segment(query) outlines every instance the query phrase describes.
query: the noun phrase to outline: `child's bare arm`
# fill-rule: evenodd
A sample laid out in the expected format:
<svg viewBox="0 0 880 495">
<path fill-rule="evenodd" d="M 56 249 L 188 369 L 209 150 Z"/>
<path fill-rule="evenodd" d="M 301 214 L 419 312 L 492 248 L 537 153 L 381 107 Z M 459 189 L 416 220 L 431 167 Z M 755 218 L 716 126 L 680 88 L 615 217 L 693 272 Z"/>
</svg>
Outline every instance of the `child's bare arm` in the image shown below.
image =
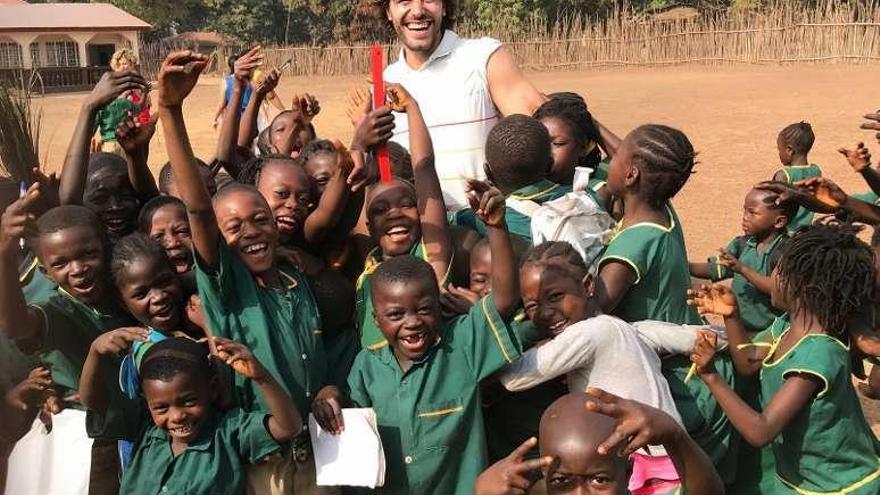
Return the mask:
<svg viewBox="0 0 880 495">
<path fill-rule="evenodd" d="M 168 155 L 181 197 L 186 206 L 190 223 L 194 249 L 208 267 L 215 267 L 218 260 L 220 233 L 209 193 L 202 179 L 191 148 L 182 113 L 182 103 L 194 87 L 202 70 L 207 66 L 207 56 L 186 51 L 171 53 L 163 62 L 159 75 L 159 88 L 158 109 L 162 122 Z"/>
<path fill-rule="evenodd" d="M 239 137 L 239 130 L 242 117 L 239 110 L 252 71 L 262 59 L 262 55 L 259 51 L 259 47 L 256 47 L 235 61 L 230 100 L 226 106 L 227 111 L 223 114 L 223 122 L 216 152 L 216 159 L 232 177 L 238 177 L 240 172 L 239 161 L 236 151 L 236 147 Z"/>
<path fill-rule="evenodd" d="M 54 393 L 51 372 L 45 366 L 40 366 L 31 370 L 27 378 L 6 392 L 0 413 L 4 426 L 0 432 L 0 442 L 14 443 L 21 439 L 27 432 L 34 419 L 43 407 L 48 397 Z"/>
<path fill-rule="evenodd" d="M 700 262 L 689 262 L 689 269 L 691 276 L 698 278 L 707 280 L 711 280 L 713 276 L 710 263 Z"/>
<path fill-rule="evenodd" d="M 757 271 L 741 262 L 734 254 L 723 248 L 719 250 L 720 254 L 718 258 L 717 262 L 735 272 L 740 274 L 750 283 L 763 293 L 769 295 L 772 289 L 773 285 L 771 278 Z"/>
<path fill-rule="evenodd" d="M 34 183 L 28 190 L 26 195 L 9 206 L 3 214 L 0 223 L 0 292 L 0 332 L 8 338 L 16 340 L 29 340 L 40 335 L 44 325 L 44 318 L 40 312 L 27 305 L 19 283 L 18 274 L 18 265 L 19 239 L 30 236 L 35 230 L 34 223 L 36 219 L 33 209 L 40 197 L 39 183 Z"/>
<path fill-rule="evenodd" d="M 260 81 L 252 80 L 253 70 L 262 63 L 263 57 L 261 47 L 258 46 L 249 51 L 241 65 L 236 62 L 235 76 L 236 84 L 241 86 L 243 92 L 248 83 L 252 84 L 253 89 L 251 98 L 240 120 L 240 127 L 235 130 L 238 147 L 250 148 L 258 133 L 258 118 L 260 110 L 268 92 L 274 89 L 277 85 L 280 74 L 274 69 L 266 72 Z M 233 108 L 240 108 L 241 100 L 239 99 L 239 106 Z"/>
<path fill-rule="evenodd" d="M 129 352 L 133 343 L 138 341 L 145 342 L 149 333 L 146 329 L 135 327 L 122 328 L 103 334 L 93 341 L 81 372 L 79 386 L 80 402 L 90 410 L 102 413 L 106 411 L 109 405 L 106 387 L 108 386 L 103 369 L 107 358 L 120 357 Z"/>
<path fill-rule="evenodd" d="M 622 139 L 609 129 L 602 124 L 598 120 L 593 119 L 595 126 L 599 132 L 600 138 L 599 146 L 602 148 L 608 157 L 613 157 L 616 153 L 622 143 Z"/>
<path fill-rule="evenodd" d="M 152 115 L 149 122 L 142 124 L 136 120 L 137 116 L 130 114 L 121 121 L 116 132 L 117 141 L 127 155 L 129 181 L 142 204 L 159 195 L 159 191 L 154 177 L 148 167 L 149 145 L 154 135 L 159 114 Z"/>
<path fill-rule="evenodd" d="M 147 85 L 142 76 L 133 71 L 105 73 L 86 99 L 82 106 L 72 139 L 69 144 L 61 174 L 59 193 L 61 204 L 82 204 L 86 183 L 90 150 L 90 141 L 95 132 L 97 114 L 99 110 L 116 99 L 122 93 L 128 90 L 144 89 Z"/>
<path fill-rule="evenodd" d="M 625 296 L 636 281 L 636 274 L 634 270 L 626 264 L 612 260 L 602 265 L 599 274 L 596 287 L 596 296 L 601 309 L 606 313 L 612 313 Z"/>
<path fill-rule="evenodd" d="M 339 222 L 342 215 L 346 210 L 349 196 L 349 187 L 347 181 L 351 172 L 355 167 L 354 160 L 362 160 L 361 152 L 350 153 L 340 141 L 335 140 L 334 144 L 336 148 L 338 165 L 333 175 L 328 183 L 316 209 L 306 219 L 303 230 L 305 241 L 311 245 L 316 245 L 322 242 L 326 236 Z"/>
<path fill-rule="evenodd" d="M 240 344 L 224 338 L 214 337 L 215 355 L 232 368 L 237 373 L 254 381 L 258 386 L 265 400 L 271 415 L 267 423 L 268 431 L 277 442 L 284 442 L 296 436 L 302 431 L 303 421 L 293 401 L 287 393 L 275 379 L 253 355 L 248 348 Z"/>
<path fill-rule="evenodd" d="M 451 237 L 449 231 L 446 208 L 440 183 L 435 167 L 433 146 L 430 135 L 417 102 L 401 85 L 389 85 L 388 93 L 392 109 L 399 112 L 405 111 L 407 115 L 410 135 L 410 149 L 423 238 L 428 262 L 432 265 L 439 283 L 443 283 L 448 273 L 452 250 Z"/>
<path fill-rule="evenodd" d="M 842 147 L 838 150 L 845 158 L 854 171 L 860 174 L 874 193 L 880 195 L 880 172 L 871 167 L 871 155 L 869 150 L 863 143 L 859 142 L 854 150 L 850 150 Z"/>
</svg>

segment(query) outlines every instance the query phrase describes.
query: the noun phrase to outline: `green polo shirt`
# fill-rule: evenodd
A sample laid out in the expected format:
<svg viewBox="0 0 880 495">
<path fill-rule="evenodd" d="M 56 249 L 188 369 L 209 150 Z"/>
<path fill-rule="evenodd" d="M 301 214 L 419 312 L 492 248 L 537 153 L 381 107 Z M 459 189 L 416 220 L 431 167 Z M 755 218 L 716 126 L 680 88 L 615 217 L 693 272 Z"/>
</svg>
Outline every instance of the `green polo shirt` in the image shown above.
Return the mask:
<svg viewBox="0 0 880 495">
<path fill-rule="evenodd" d="M 739 308 L 740 317 L 749 332 L 759 332 L 769 327 L 781 312 L 774 310 L 771 304 L 769 294 L 765 294 L 752 284 L 741 274 L 735 273 L 729 268 L 717 263 L 717 257 L 709 257 L 709 262 L 713 281 L 719 281 L 733 277 L 732 288 L 736 296 Z M 769 243 L 763 250 L 759 251 L 758 246 L 758 240 L 753 236 L 736 238 L 728 244 L 727 251 L 737 258 L 740 262 L 763 275 L 769 276 L 775 267 L 789 239 L 788 234 L 781 234 Z"/>
<path fill-rule="evenodd" d="M 793 184 L 799 181 L 822 176 L 821 168 L 814 163 L 809 165 L 784 167 L 781 171 L 784 175 L 788 184 Z M 788 229 L 792 232 L 796 231 L 800 227 L 812 225 L 814 218 L 814 213 L 804 207 L 800 207 L 793 221 L 789 222 Z"/>
<path fill-rule="evenodd" d="M 507 196 L 507 198 L 524 201 L 528 200 L 539 204 L 559 198 L 571 192 L 571 186 L 560 185 L 545 179 L 539 182 L 520 189 Z M 517 235 L 529 241 L 532 241 L 531 226 L 531 218 L 519 212 L 508 206 L 505 211 L 505 217 L 510 233 Z M 454 213 L 450 224 L 468 227 L 485 236 L 487 232 L 484 224 L 470 208 Z"/>
<path fill-rule="evenodd" d="M 667 204 L 668 227 L 652 223 L 642 223 L 619 228 L 600 259 L 600 268 L 610 262 L 623 262 L 635 272 L 636 281 L 611 314 L 629 322 L 652 320 L 681 324 L 704 324 L 695 310 L 685 304 L 691 283 L 683 231 L 674 209 Z M 662 369 L 686 430 L 706 452 L 725 481 L 731 481 L 735 476 L 738 439 L 727 417 L 705 384 L 696 377 L 686 381 L 691 365 L 689 357 L 675 356 L 663 360 Z M 733 385 L 735 373 L 732 362 L 727 354 L 719 354 L 714 361 L 719 374 L 729 383 Z"/>
<path fill-rule="evenodd" d="M 849 349 L 836 338 L 823 334 L 807 334 L 782 356 L 770 355 L 764 361 L 761 372 L 762 403 L 765 408 L 789 376 L 806 374 L 818 379 L 823 385 L 809 404 L 805 405 L 774 440 L 772 444 L 781 492 L 794 493 L 845 493 L 849 495 L 864 495 L 880 493 L 880 444 L 867 423 L 851 380 L 851 361 Z M 777 344 L 784 337 L 784 333 L 776 340 Z"/>
<path fill-rule="evenodd" d="M 478 383 L 521 355 L 513 333 L 498 314 L 491 295 L 475 305 L 468 314 L 452 320 L 441 328 L 438 340 L 425 357 L 404 373 L 390 348 L 386 346 L 375 351 L 363 350 L 358 356 L 348 380 L 351 398 L 359 407 L 372 407 L 376 412 L 387 465 L 385 487 L 376 492 L 392 494 L 422 494 L 471 495 L 477 477 L 488 462 Z"/>
<path fill-rule="evenodd" d="M 124 439 L 135 442 L 134 453 L 131 463 L 124 472 L 119 493 L 130 495 L 160 495 L 164 494 L 209 495 L 244 495 L 246 488 L 247 465 L 258 462 L 279 450 L 280 446 L 271 436 L 266 425 L 268 415 L 261 413 L 248 413 L 236 408 L 226 412 L 215 411 L 216 416 L 207 422 L 197 438 L 175 457 L 171 449 L 171 439 L 166 431 L 155 426 L 143 406 L 127 414 Z"/>
<path fill-rule="evenodd" d="M 314 395 L 327 383 L 326 357 L 322 341 L 320 320 L 315 302 L 303 275 L 292 266 L 279 266 L 280 277 L 286 286 L 279 288 L 267 287 L 257 281 L 240 259 L 231 252 L 224 241 L 220 240 L 218 266 L 212 271 L 208 271 L 196 256 L 196 279 L 207 323 L 214 335 L 231 339 L 246 345 L 290 395 L 304 418 L 308 417 Z M 234 380 L 235 395 L 238 406 L 249 411 L 268 410 L 265 400 L 253 381 L 236 374 Z"/>
</svg>

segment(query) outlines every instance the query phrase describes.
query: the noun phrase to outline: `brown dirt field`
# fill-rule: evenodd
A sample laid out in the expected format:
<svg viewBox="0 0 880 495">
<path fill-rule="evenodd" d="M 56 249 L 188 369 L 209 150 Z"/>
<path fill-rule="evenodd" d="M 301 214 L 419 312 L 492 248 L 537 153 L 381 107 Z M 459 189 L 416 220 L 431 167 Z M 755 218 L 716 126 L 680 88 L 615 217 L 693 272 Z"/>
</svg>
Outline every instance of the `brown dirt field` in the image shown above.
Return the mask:
<svg viewBox="0 0 880 495">
<path fill-rule="evenodd" d="M 701 154 L 698 170 L 675 202 L 685 229 L 691 259 L 700 259 L 712 254 L 740 232 L 740 211 L 743 197 L 752 184 L 771 177 L 779 166 L 774 142 L 780 128 L 803 119 L 812 123 L 818 138 L 810 159 L 823 167 L 824 172 L 851 193 L 868 190 L 835 150 L 861 141 L 877 146 L 871 134 L 858 130 L 862 114 L 880 107 L 876 92 L 880 78 L 880 66 L 847 65 L 771 67 L 720 67 L 687 66 L 657 69 L 594 70 L 573 72 L 531 73 L 529 77 L 542 92 L 575 91 L 585 96 L 595 117 L 621 135 L 638 125 L 650 122 L 670 124 L 685 131 Z M 278 92 L 286 100 L 296 91 L 309 91 L 319 98 L 324 110 L 315 122 L 321 136 L 350 139 L 351 129 L 344 112 L 346 91 L 365 78 L 285 78 Z M 84 94 L 45 97 L 38 102 L 44 110 L 43 153 L 47 153 L 46 167 L 51 171 L 60 168 Z M 219 79 L 205 78 L 186 104 L 185 113 L 196 154 L 204 158 L 211 158 L 217 136 L 210 123 L 217 106 Z M 166 159 L 160 131 L 152 149 L 151 165 L 156 171 Z M 865 403 L 873 420 L 880 421 L 880 402 Z"/>
</svg>

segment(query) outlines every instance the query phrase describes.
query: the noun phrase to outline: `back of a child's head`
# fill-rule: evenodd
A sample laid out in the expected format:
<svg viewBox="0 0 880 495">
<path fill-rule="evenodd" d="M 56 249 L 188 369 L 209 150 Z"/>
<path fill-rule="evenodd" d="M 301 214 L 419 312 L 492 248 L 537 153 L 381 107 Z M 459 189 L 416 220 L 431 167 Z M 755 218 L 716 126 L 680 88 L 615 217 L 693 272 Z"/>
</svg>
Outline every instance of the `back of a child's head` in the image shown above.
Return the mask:
<svg viewBox="0 0 880 495">
<path fill-rule="evenodd" d="M 591 152 L 581 158 L 580 166 L 595 167 L 601 159 L 601 153 L 596 145 L 600 139 L 599 132 L 585 101 L 581 96 L 574 93 L 563 92 L 549 95 L 549 99 L 534 112 L 534 118 L 540 120 L 554 118 L 565 122 L 574 132 L 574 137 L 582 149 L 592 142 L 594 146 Z"/>
<path fill-rule="evenodd" d="M 338 331 L 353 328 L 353 321 L 356 295 L 354 285 L 341 273 L 331 270 L 323 270 L 317 275 L 310 278 L 310 284 L 319 313 L 322 317 L 323 332 Z"/>
<path fill-rule="evenodd" d="M 186 217 L 186 207 L 182 200 L 175 197 L 160 195 L 149 200 L 141 209 L 138 219 L 138 229 L 145 234 L 149 234 L 152 226 L 153 217 L 158 210 L 167 207 L 172 207 L 176 209 Z"/>
<path fill-rule="evenodd" d="M 521 266 L 533 265 L 545 268 L 552 268 L 559 273 L 563 273 L 579 281 L 583 280 L 590 272 L 583 258 L 580 254 L 570 243 L 563 241 L 547 241 L 531 248 L 523 255 Z"/>
<path fill-rule="evenodd" d="M 503 118 L 490 132 L 486 144 L 486 153 L 487 171 L 495 185 L 506 194 L 540 181 L 546 177 L 552 163 L 550 135 L 546 129 L 537 119 L 519 114 Z"/>
<path fill-rule="evenodd" d="M 665 125 L 647 124 L 634 129 L 627 137 L 631 148 L 633 165 L 640 169 L 642 197 L 654 208 L 660 208 L 682 189 L 690 177 L 696 164 L 696 153 L 688 137 L 681 131 Z"/>
<path fill-rule="evenodd" d="M 815 141 L 815 136 L 812 126 L 808 123 L 803 121 L 786 126 L 779 134 L 778 140 L 786 146 L 791 148 L 795 155 L 807 155 L 811 150 Z"/>
<path fill-rule="evenodd" d="M 124 237 L 117 241 L 113 248 L 110 266 L 112 276 L 115 283 L 120 284 L 125 274 L 126 268 L 137 261 L 146 261 L 163 265 L 167 264 L 164 248 L 147 235 L 141 232 L 135 232 Z"/>
<path fill-rule="evenodd" d="M 873 303 L 875 288 L 875 262 L 873 250 L 858 237 L 859 229 L 850 225 L 829 223 L 815 225 L 798 231 L 789 243 L 776 268 L 779 280 L 779 289 L 790 306 L 787 310 L 792 315 L 802 311 L 810 313 L 828 334 L 843 338 L 849 319 L 863 308 Z"/>
<path fill-rule="evenodd" d="M 393 141 L 387 142 L 392 171 L 392 176 L 396 178 L 410 183 L 414 183 L 413 167 L 410 152 L 400 144 Z"/>
<path fill-rule="evenodd" d="M 36 223 L 37 231 L 39 236 L 47 235 L 71 228 L 78 227 L 94 229 L 94 234 L 103 241 L 105 236 L 103 228 L 97 215 L 91 209 L 78 205 L 63 205 L 51 209 L 39 217 Z"/>
<path fill-rule="evenodd" d="M 390 258 L 382 262 L 376 270 L 371 276 L 372 286 L 374 293 L 377 287 L 395 284 L 429 284 L 435 288 L 437 287 L 436 276 L 430 264 L 423 260 L 411 255 L 404 255 Z"/>
<path fill-rule="evenodd" d="M 209 361 L 208 345 L 185 338 L 173 337 L 158 342 L 150 346 L 141 360 L 139 371 L 139 377 L 142 382 L 149 380 L 159 381 L 167 383 L 173 381 L 175 377 L 181 374 L 186 374 L 198 380 L 208 381 L 212 373 Z"/>
<path fill-rule="evenodd" d="M 158 188 L 161 193 L 167 195 L 169 192 L 171 185 L 175 180 L 172 167 L 170 162 L 166 162 L 161 168 L 158 177 Z M 202 160 L 201 159 L 195 158 L 196 163 L 202 171 L 212 171 L 211 166 Z"/>
</svg>

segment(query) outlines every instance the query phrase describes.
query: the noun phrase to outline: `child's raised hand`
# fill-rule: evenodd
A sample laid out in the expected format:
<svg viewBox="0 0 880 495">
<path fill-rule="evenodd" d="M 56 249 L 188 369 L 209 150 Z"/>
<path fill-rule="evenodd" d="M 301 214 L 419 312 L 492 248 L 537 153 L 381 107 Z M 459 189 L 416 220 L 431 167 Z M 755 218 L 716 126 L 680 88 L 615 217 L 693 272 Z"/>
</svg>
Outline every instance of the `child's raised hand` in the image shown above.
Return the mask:
<svg viewBox="0 0 880 495">
<path fill-rule="evenodd" d="M 597 447 L 597 452 L 602 455 L 617 455 L 623 458 L 629 457 L 634 452 L 648 445 L 663 445 L 682 432 L 682 429 L 671 416 L 660 410 L 636 401 L 624 399 L 598 388 L 589 388 L 586 393 L 594 400 L 587 400 L 585 407 L 589 411 L 607 416 L 615 420 L 616 426 L 611 435 Z"/>
<path fill-rule="evenodd" d="M 741 272 L 741 262 L 732 254 L 725 249 L 720 247 L 719 251 L 719 255 L 717 259 L 717 263 L 730 269 L 737 273 Z"/>
<path fill-rule="evenodd" d="M 275 89 L 279 83 L 281 75 L 277 68 L 273 68 L 265 72 L 262 76 L 259 81 L 256 81 L 255 88 L 256 93 L 264 97 L 275 90 Z"/>
<path fill-rule="evenodd" d="M 845 148 L 841 148 L 838 150 L 846 159 L 855 172 L 860 173 L 871 166 L 871 155 L 869 151 L 865 146 L 864 143 L 859 142 L 854 150 L 850 150 Z"/>
<path fill-rule="evenodd" d="M 39 182 L 35 182 L 27 190 L 26 194 L 8 206 L 0 218 L 0 251 L 18 247 L 19 239 L 33 237 L 36 232 L 35 222 L 37 218 L 36 208 L 41 195 Z"/>
<path fill-rule="evenodd" d="M 96 109 L 107 105 L 119 97 L 122 93 L 132 90 L 144 90 L 148 89 L 149 85 L 139 73 L 129 70 L 130 71 L 110 72 L 104 73 L 89 95 L 86 100 L 86 104 Z"/>
<path fill-rule="evenodd" d="M 219 337 L 210 337 L 213 341 L 214 355 L 233 369 L 236 373 L 250 379 L 257 381 L 264 379 L 268 374 L 266 370 L 246 346 L 228 339 Z"/>
<path fill-rule="evenodd" d="M 696 370 L 698 374 L 703 375 L 715 373 L 713 362 L 717 346 L 717 334 L 709 330 L 703 329 L 699 329 L 691 359 L 696 366 Z"/>
<path fill-rule="evenodd" d="M 372 107 L 370 90 L 361 86 L 350 89 L 347 99 L 346 115 L 350 118 L 353 126 L 357 126 L 359 122 L 363 119 L 365 115 L 371 111 Z"/>
<path fill-rule="evenodd" d="M 443 313 L 444 317 L 450 318 L 458 315 L 467 314 L 474 305 L 480 300 L 480 295 L 468 289 L 457 287 L 450 285 L 447 290 L 441 291 L 440 298 L 441 310 Z"/>
<path fill-rule="evenodd" d="M 405 113 L 410 105 L 415 101 L 407 90 L 401 85 L 388 83 L 386 87 L 386 100 L 393 112 Z"/>
<path fill-rule="evenodd" d="M 104 333 L 93 341 L 91 347 L 93 352 L 103 356 L 122 356 L 129 352 L 134 342 L 147 342 L 150 331 L 144 328 L 136 327 L 126 327 Z"/>
<path fill-rule="evenodd" d="M 146 149 L 155 133 L 158 114 L 152 114 L 148 123 L 142 124 L 138 121 L 136 116 L 129 112 L 128 116 L 121 121 L 116 131 L 116 137 L 118 142 L 128 155 L 133 155 L 139 151 Z"/>
<path fill-rule="evenodd" d="M 315 417 L 316 422 L 326 431 L 334 435 L 338 435 L 342 433 L 345 428 L 342 410 L 343 395 L 337 387 L 333 386 L 326 386 L 320 390 L 312 404 L 312 411 Z"/>
<path fill-rule="evenodd" d="M 51 393 L 53 384 L 51 374 L 48 368 L 44 366 L 40 366 L 31 370 L 27 378 L 8 391 L 5 396 L 5 402 L 8 407 L 25 412 L 41 408 L 43 404 Z"/>
<path fill-rule="evenodd" d="M 37 209 L 42 212 L 48 211 L 50 209 L 60 205 L 59 189 L 60 185 L 60 180 L 56 171 L 48 175 L 38 168 L 34 168 L 32 171 L 33 178 L 35 182 L 39 183 L 40 193 L 40 198 Z"/>
<path fill-rule="evenodd" d="M 736 296 L 730 288 L 721 284 L 713 284 L 709 285 L 703 285 L 697 290 L 689 289 L 687 304 L 696 308 L 700 315 L 712 314 L 724 317 L 729 317 L 734 315 L 737 310 L 737 303 Z"/>
<path fill-rule="evenodd" d="M 208 60 L 206 55 L 195 53 L 189 50 L 170 53 L 163 62 L 158 75 L 158 105 L 165 107 L 176 107 L 182 105 L 183 101 L 193 90 L 202 71 L 206 68 Z"/>
<path fill-rule="evenodd" d="M 234 61 L 233 71 L 234 77 L 241 81 L 246 81 L 250 80 L 253 74 L 254 70 L 262 64 L 264 57 L 261 46 L 257 45 L 241 56 Z"/>
<path fill-rule="evenodd" d="M 504 197 L 498 189 L 493 187 L 486 182 L 473 179 L 468 179 L 465 186 L 465 190 L 470 207 L 484 224 L 491 227 L 501 227 L 505 225 L 505 201 Z"/>
<path fill-rule="evenodd" d="M 298 112 L 304 122 L 309 123 L 320 113 L 321 109 L 320 104 L 317 98 L 307 93 L 294 95 L 292 105 L 292 109 Z"/>
<path fill-rule="evenodd" d="M 385 106 L 374 110 L 370 111 L 356 124 L 351 144 L 351 150 L 367 151 L 369 148 L 388 141 L 393 137 L 394 126 L 394 117 L 391 112 L 391 107 Z"/>
<path fill-rule="evenodd" d="M 821 177 L 812 178 L 796 182 L 795 186 L 807 192 L 824 205 L 831 208 L 838 208 L 847 201 L 848 197 L 846 193 L 836 184 L 829 179 Z"/>
<path fill-rule="evenodd" d="M 553 463 L 553 457 L 546 457 L 529 460 L 525 460 L 525 456 L 537 445 L 537 438 L 531 437 L 513 451 L 510 455 L 494 464 L 482 472 L 476 482 L 474 489 L 474 495 L 523 495 L 528 493 L 534 483 L 527 476 L 531 473 L 536 473 Z"/>
<path fill-rule="evenodd" d="M 876 138 L 879 144 L 880 142 L 880 110 L 876 111 L 876 112 L 864 115 L 864 117 L 868 122 L 863 123 L 860 127 L 861 129 L 866 130 L 878 131 L 876 135 Z"/>
</svg>

